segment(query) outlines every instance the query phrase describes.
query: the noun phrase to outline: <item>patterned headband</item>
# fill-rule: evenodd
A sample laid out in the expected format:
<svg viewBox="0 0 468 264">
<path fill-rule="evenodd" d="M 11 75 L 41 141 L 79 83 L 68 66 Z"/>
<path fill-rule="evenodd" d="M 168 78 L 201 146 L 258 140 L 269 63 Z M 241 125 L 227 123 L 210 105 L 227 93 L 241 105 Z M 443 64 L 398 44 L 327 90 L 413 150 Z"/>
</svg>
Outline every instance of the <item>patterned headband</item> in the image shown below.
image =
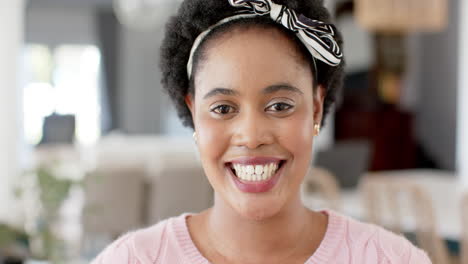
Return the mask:
<svg viewBox="0 0 468 264">
<path fill-rule="evenodd" d="M 310 52 L 313 57 L 331 66 L 336 66 L 340 64 L 343 56 L 341 49 L 335 39 L 336 30 L 334 26 L 320 21 L 309 19 L 301 14 L 298 16 L 295 11 L 284 6 L 274 3 L 270 0 L 228 0 L 232 7 L 245 8 L 245 13 L 236 15 L 223 19 L 200 34 L 195 41 L 192 47 L 187 67 L 188 76 L 190 80 L 192 72 L 194 54 L 200 44 L 203 40 L 214 28 L 231 21 L 258 16 L 268 15 L 276 22 L 281 24 L 288 29 L 296 33 L 296 35 Z"/>
</svg>

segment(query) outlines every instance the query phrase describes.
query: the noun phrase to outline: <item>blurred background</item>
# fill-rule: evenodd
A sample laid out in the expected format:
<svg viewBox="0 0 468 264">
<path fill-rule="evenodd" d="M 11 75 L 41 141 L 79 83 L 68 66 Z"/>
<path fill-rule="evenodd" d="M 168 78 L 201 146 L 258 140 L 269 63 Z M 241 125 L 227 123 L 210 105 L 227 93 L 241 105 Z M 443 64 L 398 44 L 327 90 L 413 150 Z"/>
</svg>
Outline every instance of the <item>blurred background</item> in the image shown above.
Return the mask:
<svg viewBox="0 0 468 264">
<path fill-rule="evenodd" d="M 158 59 L 165 21 L 175 12 L 181 0 L 0 0 L 0 236 L 0 263 L 87 263 L 109 243 L 127 231 L 154 224 L 163 219 L 185 212 L 198 212 L 212 205 L 213 192 L 205 178 L 192 137 L 192 132 L 181 125 L 167 95 L 161 89 Z M 340 93 L 338 102 L 314 148 L 315 157 L 302 188 L 303 202 L 312 209 L 331 208 L 361 220 L 377 223 L 405 236 L 428 252 L 434 263 L 468 263 L 468 199 L 465 191 L 468 175 L 468 53 L 463 47 L 468 47 L 468 1 L 461 0 L 326 0 L 325 4 L 329 8 L 344 36 L 347 63 L 344 89 Z"/>
</svg>

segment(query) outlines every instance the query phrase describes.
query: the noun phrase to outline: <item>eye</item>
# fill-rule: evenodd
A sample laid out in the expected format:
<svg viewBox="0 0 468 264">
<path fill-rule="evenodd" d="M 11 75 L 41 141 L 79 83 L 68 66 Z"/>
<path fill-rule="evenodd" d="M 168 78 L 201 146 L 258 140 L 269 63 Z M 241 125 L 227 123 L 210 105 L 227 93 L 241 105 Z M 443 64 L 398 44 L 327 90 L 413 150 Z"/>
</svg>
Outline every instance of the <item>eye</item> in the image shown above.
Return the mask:
<svg viewBox="0 0 468 264">
<path fill-rule="evenodd" d="M 281 102 L 279 103 L 275 103 L 271 105 L 266 108 L 267 111 L 280 112 L 284 112 L 294 107 L 292 105 L 285 103 Z"/>
<path fill-rule="evenodd" d="M 216 114 L 222 115 L 226 115 L 232 113 L 236 112 L 235 111 L 234 107 L 233 107 L 229 105 L 220 105 L 213 107 L 210 111 Z"/>
</svg>

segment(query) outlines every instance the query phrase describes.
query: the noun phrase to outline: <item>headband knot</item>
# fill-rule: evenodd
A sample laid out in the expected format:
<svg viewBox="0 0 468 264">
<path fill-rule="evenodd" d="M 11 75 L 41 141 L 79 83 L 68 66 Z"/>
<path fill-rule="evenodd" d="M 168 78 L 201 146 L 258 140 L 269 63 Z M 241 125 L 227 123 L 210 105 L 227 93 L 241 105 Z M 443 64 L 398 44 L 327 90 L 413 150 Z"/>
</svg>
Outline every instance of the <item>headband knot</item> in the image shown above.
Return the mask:
<svg viewBox="0 0 468 264">
<path fill-rule="evenodd" d="M 336 40 L 336 30 L 333 24 L 326 23 L 308 18 L 301 14 L 297 15 L 295 11 L 285 6 L 275 3 L 271 0 L 228 0 L 231 6 L 241 8 L 241 14 L 226 18 L 220 21 L 198 36 L 192 48 L 187 68 L 189 79 L 191 75 L 193 55 L 196 49 L 205 36 L 214 28 L 220 25 L 234 20 L 248 17 L 270 15 L 271 19 L 287 28 L 295 33 L 311 54 L 315 58 L 331 66 L 336 66 L 340 64 L 343 58 L 343 54 Z"/>
<path fill-rule="evenodd" d="M 290 9 L 283 5 L 277 4 L 270 0 L 229 0 L 229 3 L 234 7 L 244 8 L 246 11 L 260 15 L 264 15 L 269 14 L 272 19 L 292 31 L 296 33 L 312 54 L 316 58 L 331 66 L 337 66 L 341 61 L 343 55 L 335 39 L 336 30 L 332 24 L 328 24 L 320 21 L 310 19 L 301 14 L 298 16 L 294 10 Z"/>
</svg>

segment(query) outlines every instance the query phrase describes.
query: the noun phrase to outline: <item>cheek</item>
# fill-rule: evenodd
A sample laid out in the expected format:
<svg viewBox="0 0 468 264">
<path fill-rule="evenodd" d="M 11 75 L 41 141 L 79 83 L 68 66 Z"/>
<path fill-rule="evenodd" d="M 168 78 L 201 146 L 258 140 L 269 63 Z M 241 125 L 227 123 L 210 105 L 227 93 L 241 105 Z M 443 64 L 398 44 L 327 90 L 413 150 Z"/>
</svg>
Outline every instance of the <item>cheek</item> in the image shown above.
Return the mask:
<svg viewBox="0 0 468 264">
<path fill-rule="evenodd" d="M 197 144 L 203 168 L 206 176 L 211 185 L 215 190 L 220 189 L 223 184 L 219 176 L 219 171 L 223 169 L 224 164 L 219 163 L 228 147 L 228 140 L 226 137 L 226 133 L 221 133 L 223 130 L 223 126 L 215 120 L 201 116 L 199 116 L 195 123 L 195 127 L 197 135 Z"/>
<path fill-rule="evenodd" d="M 312 109 L 304 108 L 292 115 L 286 122 L 281 122 L 281 128 L 277 128 L 279 135 L 279 141 L 294 155 L 296 160 L 303 157 L 306 158 L 310 156 L 313 140 L 313 128 L 314 122 L 312 113 Z"/>
<path fill-rule="evenodd" d="M 279 138 L 280 144 L 291 154 L 290 174 L 287 181 L 290 188 L 296 192 L 299 187 L 311 164 L 312 158 L 312 149 L 314 136 L 313 135 L 313 123 L 314 125 L 313 115 L 308 111 L 312 111 L 308 109 L 296 114 L 293 118 L 289 119 L 287 123 L 283 124 L 284 128 L 281 130 L 281 138 Z"/>
<path fill-rule="evenodd" d="M 216 166 L 219 164 L 212 163 L 219 161 L 222 156 L 227 149 L 229 145 L 229 137 L 228 133 L 223 133 L 224 129 L 224 125 L 218 120 L 216 120 L 206 115 L 200 115 L 195 125 L 197 133 L 197 142 L 201 157 L 205 165 L 208 165 L 209 168 L 214 168 L 211 166 Z"/>
</svg>

